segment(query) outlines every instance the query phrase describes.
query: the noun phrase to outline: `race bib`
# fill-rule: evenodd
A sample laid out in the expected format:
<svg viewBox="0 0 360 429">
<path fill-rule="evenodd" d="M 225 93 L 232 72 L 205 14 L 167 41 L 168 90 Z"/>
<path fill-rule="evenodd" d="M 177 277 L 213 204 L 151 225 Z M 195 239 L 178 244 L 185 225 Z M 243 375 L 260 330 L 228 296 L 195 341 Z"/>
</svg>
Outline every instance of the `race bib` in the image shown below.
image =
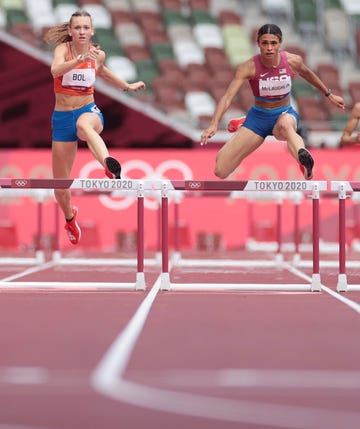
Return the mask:
<svg viewBox="0 0 360 429">
<path fill-rule="evenodd" d="M 95 73 L 95 69 L 92 68 L 88 69 L 82 68 L 74 69 L 64 74 L 62 78 L 62 86 L 64 87 L 76 89 L 80 90 L 89 88 L 95 84 L 96 77 Z"/>
</svg>

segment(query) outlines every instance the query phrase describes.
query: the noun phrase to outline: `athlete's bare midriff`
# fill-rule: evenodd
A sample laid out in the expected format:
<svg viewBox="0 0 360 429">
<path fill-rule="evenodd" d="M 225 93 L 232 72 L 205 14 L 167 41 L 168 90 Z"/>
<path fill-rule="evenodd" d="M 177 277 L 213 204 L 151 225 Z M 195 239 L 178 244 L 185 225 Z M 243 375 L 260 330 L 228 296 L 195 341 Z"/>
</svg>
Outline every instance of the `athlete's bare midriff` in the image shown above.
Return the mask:
<svg viewBox="0 0 360 429">
<path fill-rule="evenodd" d="M 281 100 L 271 101 L 267 101 L 255 100 L 255 106 L 265 109 L 275 109 L 279 108 L 284 107 L 290 104 L 290 95 L 285 98 Z"/>
<path fill-rule="evenodd" d="M 78 109 L 83 107 L 93 102 L 94 102 L 94 98 L 93 94 L 83 95 L 72 95 L 57 93 L 55 96 L 55 110 L 60 111 L 69 111 Z"/>
</svg>

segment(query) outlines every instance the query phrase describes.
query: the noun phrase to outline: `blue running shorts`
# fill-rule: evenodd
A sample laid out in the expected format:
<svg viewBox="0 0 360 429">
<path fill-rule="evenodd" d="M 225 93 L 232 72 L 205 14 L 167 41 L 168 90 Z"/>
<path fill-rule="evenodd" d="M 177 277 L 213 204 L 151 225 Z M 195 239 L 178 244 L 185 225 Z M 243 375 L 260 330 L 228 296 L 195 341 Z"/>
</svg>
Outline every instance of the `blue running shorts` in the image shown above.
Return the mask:
<svg viewBox="0 0 360 429">
<path fill-rule="evenodd" d="M 245 123 L 242 125 L 265 139 L 267 136 L 271 136 L 275 125 L 279 117 L 283 113 L 287 113 L 292 115 L 296 120 L 297 126 L 300 118 L 299 115 L 291 105 L 288 105 L 283 107 L 275 109 L 264 109 L 256 106 L 252 106 L 247 113 Z"/>
<path fill-rule="evenodd" d="M 104 126 L 104 120 L 102 112 L 98 108 L 95 103 L 91 103 L 79 109 L 68 111 L 61 111 L 55 110 L 52 115 L 52 141 L 69 142 L 78 141 L 76 123 L 80 115 L 87 112 L 95 113 L 99 116 Z"/>
</svg>

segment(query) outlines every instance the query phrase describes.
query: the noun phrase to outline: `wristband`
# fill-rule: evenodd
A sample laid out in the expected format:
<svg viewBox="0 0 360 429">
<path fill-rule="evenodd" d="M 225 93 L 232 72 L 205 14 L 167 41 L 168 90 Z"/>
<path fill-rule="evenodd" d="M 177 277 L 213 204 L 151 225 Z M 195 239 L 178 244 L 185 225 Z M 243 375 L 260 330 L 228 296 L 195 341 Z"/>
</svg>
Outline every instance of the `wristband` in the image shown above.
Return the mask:
<svg viewBox="0 0 360 429">
<path fill-rule="evenodd" d="M 327 89 L 329 90 L 324 94 L 326 96 L 324 97 L 328 97 L 334 92 L 330 89 Z"/>
</svg>

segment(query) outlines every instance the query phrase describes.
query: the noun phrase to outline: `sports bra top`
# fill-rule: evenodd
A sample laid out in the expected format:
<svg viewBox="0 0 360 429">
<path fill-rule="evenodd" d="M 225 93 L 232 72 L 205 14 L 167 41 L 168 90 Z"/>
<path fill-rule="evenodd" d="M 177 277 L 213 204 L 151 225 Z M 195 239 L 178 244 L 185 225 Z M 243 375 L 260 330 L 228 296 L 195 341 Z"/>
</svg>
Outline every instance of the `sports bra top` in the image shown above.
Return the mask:
<svg viewBox="0 0 360 429">
<path fill-rule="evenodd" d="M 54 78 L 54 89 L 55 93 L 58 93 L 70 95 L 86 95 L 94 93 L 94 87 L 96 76 L 96 69 L 95 60 L 87 59 L 87 60 L 79 64 L 72 69 L 61 76 Z M 68 54 L 68 59 L 72 60 L 73 58 L 71 46 L 71 42 L 67 42 Z"/>
<path fill-rule="evenodd" d="M 255 99 L 265 101 L 274 101 L 283 99 L 290 95 L 292 83 L 292 79 L 294 75 L 288 63 L 286 53 L 285 51 L 280 51 L 280 61 L 278 66 L 269 68 L 264 66 L 260 58 L 260 54 L 254 56 L 255 66 L 256 70 L 254 78 L 250 79 L 249 80 Z"/>
</svg>

